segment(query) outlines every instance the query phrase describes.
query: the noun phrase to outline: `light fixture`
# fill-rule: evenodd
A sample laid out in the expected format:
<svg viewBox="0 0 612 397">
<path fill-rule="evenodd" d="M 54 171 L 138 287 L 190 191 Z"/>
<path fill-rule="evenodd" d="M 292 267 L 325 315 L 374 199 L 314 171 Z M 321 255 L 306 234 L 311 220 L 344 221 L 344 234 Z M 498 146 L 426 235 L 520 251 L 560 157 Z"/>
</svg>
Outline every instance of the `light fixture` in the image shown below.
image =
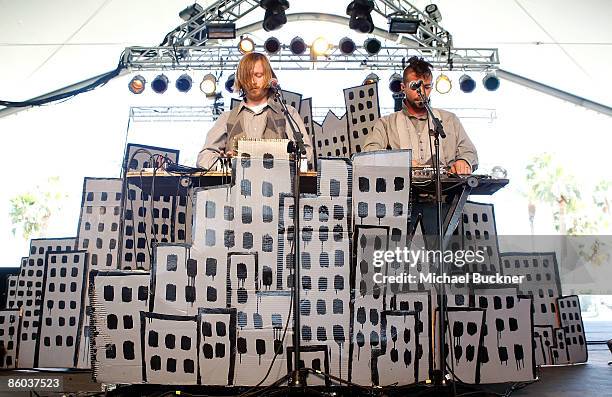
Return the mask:
<svg viewBox="0 0 612 397">
<path fill-rule="evenodd" d="M 351 54 L 356 50 L 356 46 L 355 42 L 351 39 L 347 37 L 343 37 L 340 41 L 338 46 L 341 53 L 347 55 Z"/>
<path fill-rule="evenodd" d="M 373 0 L 354 0 L 347 6 L 346 14 L 350 16 L 349 25 L 350 29 L 363 33 L 372 33 L 374 29 L 374 24 L 371 15 L 371 13 L 374 8 L 374 4 Z"/>
<path fill-rule="evenodd" d="M 295 55 L 300 55 L 304 53 L 307 47 L 305 42 L 304 41 L 301 37 L 295 37 L 291 40 L 290 44 L 290 48 L 291 52 Z"/>
<path fill-rule="evenodd" d="M 394 17 L 389 19 L 389 33 L 397 33 L 416 34 L 418 30 L 420 24 L 420 20 L 413 18 L 398 17 Z"/>
<path fill-rule="evenodd" d="M 263 29 L 268 32 L 278 29 L 287 23 L 287 18 L 285 12 L 289 7 L 289 3 L 288 0 L 260 0 L 260 6 L 266 10 L 262 24 Z"/>
<path fill-rule="evenodd" d="M 494 72 L 488 72 L 483 79 L 483 84 L 485 88 L 489 91 L 494 91 L 498 89 L 500 85 L 500 81 L 499 79 Z"/>
<path fill-rule="evenodd" d="M 246 54 L 254 51 L 255 47 L 255 43 L 254 42 L 251 38 L 247 37 L 241 37 L 238 46 L 239 51 L 243 54 Z"/>
<path fill-rule="evenodd" d="M 435 4 L 429 4 L 424 9 L 427 14 L 433 21 L 437 23 L 441 21 L 442 20 L 442 16 L 437 5 Z"/>
<path fill-rule="evenodd" d="M 441 94 L 445 94 L 451 91 L 452 87 L 452 84 L 450 79 L 445 74 L 441 74 L 436 78 L 435 87 L 436 91 Z"/>
<path fill-rule="evenodd" d="M 235 78 L 235 74 L 231 74 L 228 78 L 225 83 L 225 88 L 228 92 L 233 93 L 234 91 Z"/>
<path fill-rule="evenodd" d="M 192 78 L 187 74 L 183 74 L 176 80 L 175 85 L 178 91 L 181 92 L 187 92 L 191 89 L 192 85 Z"/>
<path fill-rule="evenodd" d="M 330 45 L 327 39 L 321 36 L 317 38 L 312 42 L 311 47 L 311 55 L 315 56 L 326 56 L 330 48 Z"/>
<path fill-rule="evenodd" d="M 207 23 L 206 26 L 206 33 L 208 39 L 234 39 L 236 36 L 236 27 L 234 23 Z"/>
<path fill-rule="evenodd" d="M 363 82 L 363 85 L 366 85 L 376 83 L 380 80 L 379 76 L 374 73 L 371 73 L 367 75 Z"/>
<path fill-rule="evenodd" d="M 215 76 L 214 75 L 209 73 L 209 74 L 205 75 L 201 83 L 200 84 L 200 88 L 203 93 L 208 97 L 211 97 L 215 95 L 216 91 L 217 80 Z"/>
<path fill-rule="evenodd" d="M 264 43 L 264 47 L 265 51 L 269 54 L 275 54 L 280 51 L 281 47 L 281 43 L 280 42 L 277 38 L 273 37 L 269 37 Z"/>
<path fill-rule="evenodd" d="M 390 91 L 395 94 L 396 93 L 400 93 L 402 90 L 401 86 L 403 81 L 403 80 L 402 76 L 398 73 L 394 73 L 390 78 L 389 87 Z"/>
<path fill-rule="evenodd" d="M 465 74 L 460 77 L 459 81 L 459 85 L 462 92 L 469 93 L 473 92 L 476 86 L 476 83 L 469 75 Z"/>
<path fill-rule="evenodd" d="M 146 81 L 143 76 L 139 75 L 133 77 L 129 83 L 128 86 L 130 91 L 135 94 L 141 94 L 145 89 L 145 85 Z"/>
<path fill-rule="evenodd" d="M 367 38 L 364 43 L 364 47 L 367 52 L 369 55 L 373 55 L 377 54 L 380 50 L 382 46 L 381 42 L 376 38 Z"/>
<path fill-rule="evenodd" d="M 200 5 L 196 3 L 194 3 L 194 4 L 187 7 L 181 11 L 179 13 L 179 17 L 185 21 L 188 21 L 195 16 L 203 11 L 203 7 Z"/>
<path fill-rule="evenodd" d="M 161 94 L 163 93 L 167 90 L 169 82 L 168 78 L 163 74 L 159 74 L 161 75 L 156 76 L 152 82 L 151 84 L 151 88 L 152 88 L 154 92 Z"/>
</svg>

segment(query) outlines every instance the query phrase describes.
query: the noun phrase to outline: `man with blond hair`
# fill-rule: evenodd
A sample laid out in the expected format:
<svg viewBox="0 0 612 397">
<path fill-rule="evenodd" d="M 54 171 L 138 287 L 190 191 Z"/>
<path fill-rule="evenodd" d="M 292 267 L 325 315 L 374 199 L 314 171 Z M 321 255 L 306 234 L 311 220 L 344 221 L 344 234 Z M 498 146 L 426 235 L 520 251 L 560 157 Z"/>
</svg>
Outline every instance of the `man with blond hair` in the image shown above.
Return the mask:
<svg viewBox="0 0 612 397">
<path fill-rule="evenodd" d="M 275 75 L 266 56 L 260 53 L 251 52 L 245 55 L 239 62 L 235 76 L 234 91 L 239 93 L 243 99 L 238 106 L 227 112 L 222 113 L 208 133 L 204 145 L 197 158 L 197 167 L 209 169 L 221 155 L 234 156 L 238 139 L 288 139 L 293 140 L 293 132 L 280 104 L 275 99 L 270 84 Z M 298 112 L 292 107 L 287 105 L 289 112 L 302 136 L 307 153 L 307 162 L 312 163 L 312 147 L 302 120 Z"/>
</svg>

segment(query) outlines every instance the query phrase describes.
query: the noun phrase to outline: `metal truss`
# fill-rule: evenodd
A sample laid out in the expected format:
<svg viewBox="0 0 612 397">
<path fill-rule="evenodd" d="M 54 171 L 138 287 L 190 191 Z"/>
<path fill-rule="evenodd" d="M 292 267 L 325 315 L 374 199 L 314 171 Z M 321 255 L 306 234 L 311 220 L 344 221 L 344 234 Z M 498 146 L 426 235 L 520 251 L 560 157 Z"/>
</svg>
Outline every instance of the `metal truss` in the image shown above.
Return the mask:
<svg viewBox="0 0 612 397">
<path fill-rule="evenodd" d="M 336 46 L 332 46 L 329 55 L 314 57 L 307 53 L 296 55 L 290 51 L 288 45 L 282 45 L 282 49 L 276 54 L 269 55 L 270 62 L 280 70 L 402 70 L 407 59 L 414 55 L 422 56 L 432 63 L 436 70 L 454 70 L 481 71 L 497 69 L 499 62 L 497 49 L 454 48 L 449 50 L 436 47 L 402 46 L 383 46 L 378 54 L 370 55 L 363 48 L 359 48 L 351 55 L 342 54 Z M 242 55 L 236 46 L 213 46 L 211 47 L 128 47 L 124 54 L 124 63 L 133 69 L 142 70 L 184 69 L 203 70 L 235 70 Z M 263 46 L 256 44 L 255 51 L 265 52 Z"/>
<path fill-rule="evenodd" d="M 161 45 L 174 46 L 201 46 L 207 43 L 206 28 L 206 23 L 223 22 L 233 23 L 258 8 L 260 2 L 255 0 L 218 0 L 189 19 L 167 34 Z M 417 19 L 421 21 L 416 35 L 410 35 L 412 40 L 416 40 L 421 45 L 427 47 L 450 48 L 452 44 L 452 35 L 426 14 L 405 0 L 374 0 L 374 11 L 385 19 L 392 17 L 405 17 Z"/>
<path fill-rule="evenodd" d="M 219 107 L 212 104 L 205 106 L 162 106 L 130 107 L 130 119 L 134 122 L 213 122 L 218 118 L 219 112 Z M 476 119 L 485 120 L 491 123 L 497 118 L 495 109 L 489 108 L 444 108 L 451 111 L 462 119 Z M 314 122 L 321 124 L 330 110 L 334 112 L 336 115 L 341 116 L 347 112 L 345 106 L 335 106 L 323 107 L 313 106 L 312 110 Z M 391 107 L 382 107 L 380 110 L 383 115 L 392 113 L 395 110 Z"/>
</svg>

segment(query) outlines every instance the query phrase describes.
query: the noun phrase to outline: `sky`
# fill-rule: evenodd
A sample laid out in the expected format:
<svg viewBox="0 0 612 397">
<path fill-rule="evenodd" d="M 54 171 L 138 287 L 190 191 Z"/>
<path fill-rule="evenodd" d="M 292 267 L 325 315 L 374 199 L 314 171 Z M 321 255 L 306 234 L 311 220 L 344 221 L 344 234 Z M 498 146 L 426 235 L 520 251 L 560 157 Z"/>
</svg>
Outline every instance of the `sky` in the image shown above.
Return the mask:
<svg viewBox="0 0 612 397">
<path fill-rule="evenodd" d="M 181 163 L 192 165 L 211 124 L 202 122 L 140 122 L 130 118 L 130 108 L 141 106 L 201 106 L 210 102 L 196 89 L 180 96 L 172 87 L 162 96 L 147 90 L 139 97 L 130 93 L 126 86 L 133 73 L 111 81 L 105 86 L 58 104 L 52 104 L 0 119 L 0 131 L 3 135 L 4 187 L 0 192 L 0 266 L 18 266 L 20 258 L 28 253 L 28 242 L 14 235 L 8 214 L 10 198 L 45 184 L 49 177 L 59 177 L 62 192 L 67 196 L 60 211 L 51 217 L 45 237 L 76 236 L 83 177 L 118 177 L 126 142 L 181 148 Z M 548 152 L 577 178 L 579 189 L 588 198 L 593 184 L 602 179 L 610 180 L 609 165 L 612 125 L 612 118 L 503 80 L 498 91 L 486 92 L 480 84 L 481 74 L 472 74 L 479 86 L 474 93 L 466 94 L 456 89 L 461 70 L 448 73 L 455 85 L 448 95 L 432 94 L 432 104 L 456 112 L 479 150 L 480 172 L 486 173 L 495 165 L 507 169 L 511 184 L 493 196 L 477 198 L 495 203 L 499 234 L 529 234 L 525 179 L 525 166 L 534 155 Z M 113 69 L 126 45 L 157 45 L 166 33 L 180 23 L 177 13 L 191 1 L 149 1 L 85 0 L 81 2 L 29 0 L 16 1 L 0 0 L 0 23 L 3 27 L 0 43 L 0 100 L 24 100 Z M 452 33 L 455 47 L 499 47 L 501 68 L 610 106 L 612 83 L 604 76 L 612 67 L 612 30 L 606 18 L 612 13 L 612 2 L 591 0 L 578 3 L 567 0 L 546 1 L 542 0 L 454 1 L 436 1 L 443 15 L 442 25 Z M 369 71 L 300 71 L 276 70 L 284 88 L 313 98 L 313 107 L 322 108 L 344 106 L 342 89 L 359 85 Z M 350 35 L 358 44 L 368 37 L 350 31 L 348 27 L 328 23 L 296 22 L 285 26 L 273 34 L 285 43 L 299 33 L 308 43 L 323 32 L 333 42 Z M 344 15 L 344 6 L 338 2 L 293 0 L 289 12 L 326 12 Z M 539 234 L 553 233 L 551 208 L 538 206 L 534 230 Z M 393 107 L 387 83 L 392 72 L 380 72 L 379 96 L 381 108 Z M 258 44 L 271 35 L 260 29 L 250 34 Z M 263 16 L 263 11 L 244 18 L 244 25 L 254 22 Z M 204 71 L 189 71 L 195 83 L 201 81 Z M 184 71 L 165 71 L 172 82 Z M 160 72 L 141 73 L 149 81 Z M 412 1 L 421 9 L 430 2 Z M 385 28 L 384 22 L 376 21 L 378 27 Z"/>
</svg>

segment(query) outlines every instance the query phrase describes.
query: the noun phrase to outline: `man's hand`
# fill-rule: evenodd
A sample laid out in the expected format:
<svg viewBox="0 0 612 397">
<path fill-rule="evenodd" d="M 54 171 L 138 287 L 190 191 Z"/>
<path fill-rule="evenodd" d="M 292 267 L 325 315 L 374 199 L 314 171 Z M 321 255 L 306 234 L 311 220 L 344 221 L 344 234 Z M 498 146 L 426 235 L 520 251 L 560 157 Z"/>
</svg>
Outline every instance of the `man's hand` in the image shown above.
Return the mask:
<svg viewBox="0 0 612 397">
<path fill-rule="evenodd" d="M 467 174 L 471 174 L 472 170 L 470 164 L 466 161 L 461 159 L 459 160 L 458 160 L 451 166 L 450 171 L 452 173 L 465 175 Z"/>
<path fill-rule="evenodd" d="M 231 159 L 231 158 L 236 156 L 236 151 L 232 150 L 230 150 L 226 152 L 222 149 L 220 152 L 220 157 L 226 157 Z"/>
</svg>

